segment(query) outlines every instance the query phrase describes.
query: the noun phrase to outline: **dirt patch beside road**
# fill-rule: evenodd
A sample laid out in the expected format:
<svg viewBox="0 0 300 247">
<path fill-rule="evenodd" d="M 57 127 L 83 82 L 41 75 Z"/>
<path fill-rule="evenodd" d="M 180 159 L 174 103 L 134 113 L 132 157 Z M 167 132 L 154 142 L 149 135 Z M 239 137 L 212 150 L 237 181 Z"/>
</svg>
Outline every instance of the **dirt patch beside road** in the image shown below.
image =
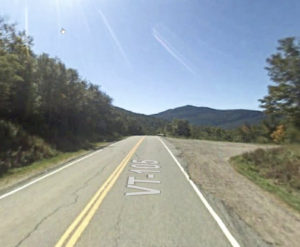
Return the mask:
<svg viewBox="0 0 300 247">
<path fill-rule="evenodd" d="M 290 208 L 284 203 L 271 194 L 263 190 L 243 176 L 234 170 L 228 161 L 230 157 L 259 148 L 267 148 L 270 146 L 249 144 L 221 142 L 167 138 L 168 143 L 174 153 L 180 160 L 192 179 L 206 196 L 212 206 L 221 217 L 242 246 L 299 246 L 300 240 L 300 215 L 294 210 Z"/>
</svg>

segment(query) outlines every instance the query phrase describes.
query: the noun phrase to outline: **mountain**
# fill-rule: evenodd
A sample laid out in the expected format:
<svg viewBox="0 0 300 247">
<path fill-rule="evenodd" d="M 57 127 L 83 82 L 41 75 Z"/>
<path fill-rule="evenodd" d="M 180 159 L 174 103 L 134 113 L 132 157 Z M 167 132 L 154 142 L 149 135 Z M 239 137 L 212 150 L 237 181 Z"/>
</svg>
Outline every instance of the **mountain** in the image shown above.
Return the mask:
<svg viewBox="0 0 300 247">
<path fill-rule="evenodd" d="M 156 134 L 160 132 L 168 122 L 167 120 L 166 120 L 143 114 L 135 113 L 124 109 L 119 107 L 114 106 L 113 108 L 115 113 L 123 119 L 123 122 L 127 122 L 127 123 L 130 128 L 134 127 L 140 129 L 140 133 L 136 133 L 139 134 L 145 134 L 143 133 L 150 134 Z"/>
<path fill-rule="evenodd" d="M 165 120 L 182 119 L 188 120 L 192 124 L 200 126 L 213 126 L 220 127 L 228 129 L 233 128 L 240 126 L 245 123 L 252 124 L 258 123 L 264 119 L 264 113 L 260 111 L 239 109 L 233 110 L 219 110 L 206 107 L 198 107 L 190 105 L 180 107 L 176 108 L 167 110 L 150 116 Z"/>
</svg>

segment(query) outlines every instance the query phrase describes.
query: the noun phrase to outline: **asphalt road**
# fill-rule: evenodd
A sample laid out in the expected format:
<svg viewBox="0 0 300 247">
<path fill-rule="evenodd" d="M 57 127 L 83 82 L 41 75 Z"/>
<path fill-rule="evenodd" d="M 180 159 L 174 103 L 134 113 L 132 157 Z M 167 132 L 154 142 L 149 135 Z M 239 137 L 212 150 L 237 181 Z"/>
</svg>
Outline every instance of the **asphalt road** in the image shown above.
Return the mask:
<svg viewBox="0 0 300 247">
<path fill-rule="evenodd" d="M 37 247 L 47 246 L 93 246 L 152 246 L 178 246 L 182 247 L 211 246 L 238 246 L 230 233 L 210 207 L 196 190 L 178 165 L 170 152 L 158 137 L 131 137 L 105 148 L 75 162 L 65 168 L 37 181 L 32 181 L 30 185 L 10 194 L 0 196 L 0 247 L 19 246 Z"/>
</svg>

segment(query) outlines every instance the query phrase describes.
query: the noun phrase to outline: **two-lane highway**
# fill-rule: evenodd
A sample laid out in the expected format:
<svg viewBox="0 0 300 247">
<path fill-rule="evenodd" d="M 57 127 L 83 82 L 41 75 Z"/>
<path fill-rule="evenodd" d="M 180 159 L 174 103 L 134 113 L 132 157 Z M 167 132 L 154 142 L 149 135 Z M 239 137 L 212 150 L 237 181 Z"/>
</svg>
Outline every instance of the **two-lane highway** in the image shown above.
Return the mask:
<svg viewBox="0 0 300 247">
<path fill-rule="evenodd" d="M 30 185 L 14 192 L 0 197 L 0 246 L 39 246 L 140 246 L 239 246 L 226 227 L 184 172 L 164 141 L 157 137 L 131 137 L 81 159 L 50 175 L 36 181 L 32 181 Z"/>
</svg>

